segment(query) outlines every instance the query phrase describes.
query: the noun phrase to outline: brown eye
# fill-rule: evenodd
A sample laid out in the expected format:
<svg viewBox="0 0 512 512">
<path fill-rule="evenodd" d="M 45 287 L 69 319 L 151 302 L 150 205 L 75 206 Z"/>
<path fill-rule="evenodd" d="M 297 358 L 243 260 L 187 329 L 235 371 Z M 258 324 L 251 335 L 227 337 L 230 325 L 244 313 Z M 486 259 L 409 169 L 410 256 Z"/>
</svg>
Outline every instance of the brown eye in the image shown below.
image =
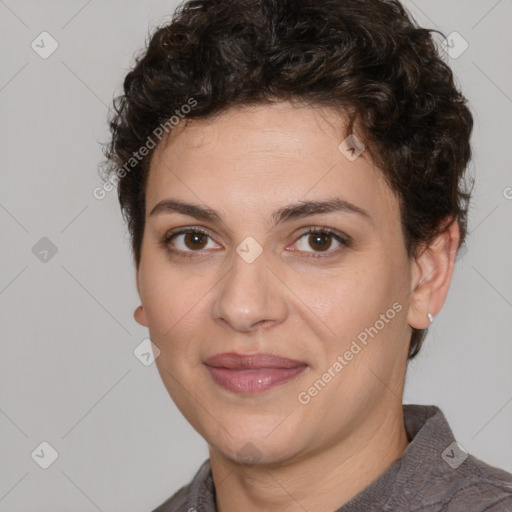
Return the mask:
<svg viewBox="0 0 512 512">
<path fill-rule="evenodd" d="M 206 246 L 208 237 L 202 233 L 194 232 L 189 232 L 184 234 L 183 242 L 188 249 L 194 250 L 198 250 L 202 249 Z"/>
<path fill-rule="evenodd" d="M 296 242 L 297 251 L 307 253 L 311 255 L 315 255 L 315 253 L 325 253 L 330 254 L 338 251 L 335 250 L 344 246 L 348 247 L 350 239 L 340 233 L 332 231 L 327 228 L 313 228 L 303 233 Z"/>
<path fill-rule="evenodd" d="M 318 251 L 325 251 L 331 247 L 332 241 L 332 235 L 325 233 L 313 233 L 309 235 L 308 240 L 309 246 Z"/>
<path fill-rule="evenodd" d="M 215 243 L 208 233 L 198 229 L 189 228 L 166 234 L 162 239 L 161 243 L 169 252 L 183 256 L 192 256 L 198 252 L 197 256 L 205 255 L 203 250 L 214 249 L 221 249 L 221 247 Z"/>
</svg>

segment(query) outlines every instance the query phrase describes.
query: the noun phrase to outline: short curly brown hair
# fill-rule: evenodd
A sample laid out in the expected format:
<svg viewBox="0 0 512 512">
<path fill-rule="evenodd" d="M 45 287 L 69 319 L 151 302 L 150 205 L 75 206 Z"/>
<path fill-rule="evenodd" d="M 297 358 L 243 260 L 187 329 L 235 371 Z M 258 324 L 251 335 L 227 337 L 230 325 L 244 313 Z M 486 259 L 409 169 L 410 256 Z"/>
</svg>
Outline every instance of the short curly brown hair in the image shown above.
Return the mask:
<svg viewBox="0 0 512 512">
<path fill-rule="evenodd" d="M 194 108 L 187 110 L 187 118 L 207 118 L 233 107 L 296 99 L 307 104 L 342 108 L 349 113 L 347 133 L 351 133 L 355 122 L 371 157 L 399 198 L 403 231 L 408 253 L 412 257 L 445 226 L 447 219 L 459 223 L 462 244 L 465 238 L 470 191 L 465 189 L 464 173 L 471 158 L 470 138 L 473 127 L 473 119 L 464 96 L 459 91 L 450 68 L 443 60 L 431 34 L 437 30 L 421 28 L 397 0 L 187 0 L 177 9 L 171 22 L 156 29 L 124 81 L 124 94 L 115 98 L 109 120 L 112 138 L 105 146 L 104 179 L 117 183 L 121 209 L 129 230 L 135 264 L 139 268 L 145 221 L 145 191 L 152 149 L 144 151 L 143 159 L 138 155 L 153 133 L 193 100 Z M 427 331 L 414 329 L 410 344 L 409 359 L 417 355 Z M 133 162 L 127 172 L 127 161 Z"/>
</svg>

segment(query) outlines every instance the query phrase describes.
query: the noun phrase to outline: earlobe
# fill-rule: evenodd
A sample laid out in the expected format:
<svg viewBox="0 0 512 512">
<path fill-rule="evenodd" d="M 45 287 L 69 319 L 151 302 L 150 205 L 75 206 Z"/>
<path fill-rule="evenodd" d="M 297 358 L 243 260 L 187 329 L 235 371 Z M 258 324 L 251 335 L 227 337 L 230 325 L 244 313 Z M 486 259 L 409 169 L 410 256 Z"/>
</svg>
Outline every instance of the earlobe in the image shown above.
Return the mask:
<svg viewBox="0 0 512 512">
<path fill-rule="evenodd" d="M 431 323 L 430 316 L 434 317 L 439 313 L 446 299 L 453 274 L 456 256 L 459 245 L 460 235 L 458 222 L 455 220 L 448 225 L 420 254 L 415 260 L 412 275 L 412 283 L 411 300 L 407 318 L 409 326 L 418 329 L 426 329 Z"/>
<path fill-rule="evenodd" d="M 148 324 L 144 309 L 142 305 L 140 305 L 135 309 L 134 314 L 134 318 L 136 322 L 143 326 L 148 327 Z"/>
</svg>

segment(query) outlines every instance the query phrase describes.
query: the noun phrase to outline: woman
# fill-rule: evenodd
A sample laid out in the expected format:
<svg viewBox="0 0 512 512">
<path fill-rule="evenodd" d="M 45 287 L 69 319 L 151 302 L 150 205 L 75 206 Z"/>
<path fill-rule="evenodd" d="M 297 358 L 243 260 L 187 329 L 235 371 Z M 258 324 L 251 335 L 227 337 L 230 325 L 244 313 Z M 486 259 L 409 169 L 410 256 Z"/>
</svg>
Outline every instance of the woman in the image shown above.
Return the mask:
<svg viewBox="0 0 512 512">
<path fill-rule="evenodd" d="M 472 114 L 432 41 L 431 31 L 418 27 L 398 2 L 390 0 L 190 0 L 182 5 L 171 23 L 155 31 L 147 49 L 128 74 L 111 123 L 112 141 L 107 149 L 109 181 L 118 183 L 120 204 L 130 230 L 141 305 L 134 318 L 149 329 L 159 373 L 176 406 L 208 444 L 210 456 L 189 484 L 178 491 L 155 511 L 370 511 L 512 511 L 512 476 L 469 455 L 457 444 L 441 411 L 435 406 L 401 405 L 407 362 L 419 352 L 428 327 L 446 300 L 458 250 L 465 237 L 469 191 L 463 188 L 465 170 L 471 157 Z"/>
</svg>

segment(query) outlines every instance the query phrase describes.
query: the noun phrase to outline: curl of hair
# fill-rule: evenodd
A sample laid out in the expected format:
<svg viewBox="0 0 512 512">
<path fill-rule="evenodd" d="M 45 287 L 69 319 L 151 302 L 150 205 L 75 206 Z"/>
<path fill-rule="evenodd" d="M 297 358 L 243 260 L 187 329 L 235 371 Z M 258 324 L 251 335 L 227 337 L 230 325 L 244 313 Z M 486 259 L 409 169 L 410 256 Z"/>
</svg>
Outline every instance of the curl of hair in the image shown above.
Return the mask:
<svg viewBox="0 0 512 512">
<path fill-rule="evenodd" d="M 447 221 L 458 221 L 462 244 L 465 239 L 470 191 L 465 189 L 464 172 L 471 158 L 470 138 L 474 122 L 466 101 L 457 87 L 451 70 L 441 57 L 432 37 L 433 29 L 420 28 L 399 2 L 390 0 L 188 0 L 178 8 L 171 22 L 156 29 L 124 80 L 124 94 L 115 98 L 109 122 L 112 138 L 105 146 L 104 178 L 111 179 L 147 141 L 153 130 L 167 121 L 192 97 L 197 103 L 186 118 L 207 118 L 233 107 L 287 100 L 342 109 L 348 114 L 347 135 L 356 125 L 358 135 L 364 142 L 371 157 L 399 199 L 403 231 L 408 253 L 412 258 L 445 227 Z M 152 151 L 118 181 L 118 196 L 124 218 L 128 225 L 135 264 L 139 267 L 145 220 L 145 188 Z M 410 345 L 409 359 L 417 355 L 427 331 L 413 329 Z"/>
</svg>

